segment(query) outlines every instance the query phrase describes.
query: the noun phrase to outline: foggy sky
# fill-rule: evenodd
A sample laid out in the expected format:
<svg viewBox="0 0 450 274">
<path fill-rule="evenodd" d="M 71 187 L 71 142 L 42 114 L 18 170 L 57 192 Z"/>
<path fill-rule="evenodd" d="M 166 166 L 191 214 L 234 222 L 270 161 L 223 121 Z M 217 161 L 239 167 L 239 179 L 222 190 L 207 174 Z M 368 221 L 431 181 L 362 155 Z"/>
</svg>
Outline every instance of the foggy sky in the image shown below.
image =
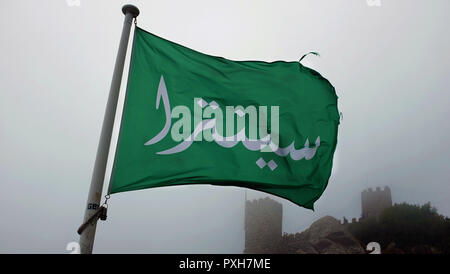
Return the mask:
<svg viewBox="0 0 450 274">
<path fill-rule="evenodd" d="M 327 189 L 317 203 L 315 213 L 278 198 L 273 198 L 283 203 L 283 232 L 303 231 L 315 220 L 326 215 L 351 218 L 361 216 L 360 192 L 369 187 L 390 185 L 394 202 L 423 203 L 430 201 L 442 215 L 450 215 L 449 195 L 450 191 L 450 127 L 449 123 L 450 83 L 450 39 L 448 34 L 450 2 L 446 0 L 381 0 L 381 7 L 370 7 L 365 0 L 308 0 L 247 1 L 237 0 L 143 1 L 81 0 L 81 6 L 69 6 L 65 0 L 7 0 L 2 3 L 0 57 L 0 253 L 66 253 L 66 244 L 79 239 L 76 231 L 82 220 L 106 102 L 123 22 L 122 5 L 128 3 L 140 7 L 139 26 L 153 33 L 202 52 L 234 60 L 293 61 L 310 51 L 318 51 L 322 57 L 311 56 L 301 63 L 317 70 L 336 87 L 343 119 L 340 126 L 333 173 Z M 233 187 L 204 186 L 172 187 L 112 194 L 107 222 L 99 222 L 94 253 L 241 253 L 244 247 L 244 189 Z M 249 190 L 248 198 L 260 198 L 268 195 Z"/>
</svg>

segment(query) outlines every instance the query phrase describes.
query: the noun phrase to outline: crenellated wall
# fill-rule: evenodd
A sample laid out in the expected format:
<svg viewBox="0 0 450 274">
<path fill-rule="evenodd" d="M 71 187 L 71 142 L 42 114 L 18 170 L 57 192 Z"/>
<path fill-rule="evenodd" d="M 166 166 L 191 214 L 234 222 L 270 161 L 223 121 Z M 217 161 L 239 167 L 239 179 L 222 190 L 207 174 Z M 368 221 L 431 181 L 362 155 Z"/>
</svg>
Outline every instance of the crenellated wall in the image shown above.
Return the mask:
<svg viewBox="0 0 450 274">
<path fill-rule="evenodd" d="M 282 219 L 283 213 L 282 204 L 267 197 L 259 200 L 246 201 L 245 212 L 245 248 L 244 253 L 256 254 L 261 253 L 298 253 L 301 248 L 305 244 L 300 241 L 304 238 L 304 234 L 299 233 L 293 234 L 282 234 Z M 373 217 L 377 218 L 383 210 L 392 206 L 391 190 L 387 186 L 383 189 L 378 187 L 374 190 L 370 188 L 361 192 L 361 201 L 362 213 L 359 219 L 353 218 L 350 222 L 344 217 L 343 223 L 336 219 L 337 224 L 341 223 L 344 229 L 349 223 L 356 223 L 367 218 Z M 317 251 L 316 249 L 304 250 L 301 252 L 312 253 Z M 340 245 L 338 240 L 335 245 Z"/>
<path fill-rule="evenodd" d="M 377 187 L 374 191 L 371 187 L 367 190 L 364 190 L 361 194 L 361 200 L 362 212 L 361 217 L 362 219 L 373 217 L 378 218 L 380 214 L 383 210 L 392 206 L 392 202 L 391 191 L 387 185 L 384 189 Z"/>
</svg>

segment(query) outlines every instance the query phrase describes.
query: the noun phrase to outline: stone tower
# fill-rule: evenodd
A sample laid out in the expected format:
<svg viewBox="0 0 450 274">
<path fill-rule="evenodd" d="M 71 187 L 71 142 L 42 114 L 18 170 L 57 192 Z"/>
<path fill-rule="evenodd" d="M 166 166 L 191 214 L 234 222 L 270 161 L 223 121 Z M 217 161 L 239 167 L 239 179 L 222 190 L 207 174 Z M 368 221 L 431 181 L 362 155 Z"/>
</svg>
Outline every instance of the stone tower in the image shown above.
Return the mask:
<svg viewBox="0 0 450 274">
<path fill-rule="evenodd" d="M 378 218 L 383 210 L 392 206 L 391 192 L 390 188 L 386 186 L 382 191 L 378 186 L 374 192 L 370 187 L 368 190 L 364 190 L 361 194 L 362 216 L 363 219 L 373 217 Z"/>
<path fill-rule="evenodd" d="M 267 197 L 266 198 L 252 201 L 246 201 L 245 214 L 245 248 L 244 253 L 268 253 L 272 252 L 281 239 L 282 231 L 282 205 L 279 203 Z"/>
</svg>

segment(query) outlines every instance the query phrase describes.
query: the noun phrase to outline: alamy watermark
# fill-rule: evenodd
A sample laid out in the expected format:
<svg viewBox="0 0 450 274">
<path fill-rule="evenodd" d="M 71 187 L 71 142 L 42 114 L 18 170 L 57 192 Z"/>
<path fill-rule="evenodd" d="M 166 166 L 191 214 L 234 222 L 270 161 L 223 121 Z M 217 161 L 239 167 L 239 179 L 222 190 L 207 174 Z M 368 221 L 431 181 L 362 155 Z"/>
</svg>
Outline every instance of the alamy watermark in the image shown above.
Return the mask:
<svg viewBox="0 0 450 274">
<path fill-rule="evenodd" d="M 250 105 L 244 108 L 243 106 L 225 106 L 225 111 L 222 110 L 215 101 L 208 103 L 201 98 L 194 98 L 193 105 L 193 114 L 189 107 L 183 105 L 175 106 L 171 111 L 169 119 L 179 119 L 172 124 L 170 134 L 172 139 L 176 142 L 190 142 L 201 141 L 227 143 L 232 144 L 238 142 L 253 142 L 256 147 L 257 144 L 262 152 L 270 152 L 278 148 L 279 138 L 279 106 L 257 106 Z M 270 133 L 268 122 L 270 116 Z M 195 128 L 192 130 L 192 121 Z M 158 140 L 153 140 L 152 143 Z"/>
<path fill-rule="evenodd" d="M 67 5 L 70 7 L 80 7 L 81 5 L 81 0 L 66 0 Z"/>
<path fill-rule="evenodd" d="M 366 0 L 368 6 L 373 7 L 380 7 L 381 5 L 381 0 Z"/>
</svg>

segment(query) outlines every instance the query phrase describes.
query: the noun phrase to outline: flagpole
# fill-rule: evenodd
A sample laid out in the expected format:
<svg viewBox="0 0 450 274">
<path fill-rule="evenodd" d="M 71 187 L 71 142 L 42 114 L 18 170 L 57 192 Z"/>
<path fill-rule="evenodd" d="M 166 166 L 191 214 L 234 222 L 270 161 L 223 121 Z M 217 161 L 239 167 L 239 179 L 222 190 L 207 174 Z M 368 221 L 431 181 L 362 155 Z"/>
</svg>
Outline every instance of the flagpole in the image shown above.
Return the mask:
<svg viewBox="0 0 450 274">
<path fill-rule="evenodd" d="M 126 5 L 121 9 L 125 16 L 123 28 L 115 65 L 113 76 L 106 108 L 98 147 L 87 202 L 84 218 L 84 223 L 96 212 L 99 207 L 101 199 L 106 168 L 116 110 L 120 88 L 126 56 L 127 48 L 133 20 L 139 15 L 139 9 L 132 5 Z M 87 228 L 81 233 L 80 240 L 80 250 L 81 254 L 90 254 L 92 253 L 96 229 L 96 220 L 93 224 L 89 224 Z"/>
</svg>

